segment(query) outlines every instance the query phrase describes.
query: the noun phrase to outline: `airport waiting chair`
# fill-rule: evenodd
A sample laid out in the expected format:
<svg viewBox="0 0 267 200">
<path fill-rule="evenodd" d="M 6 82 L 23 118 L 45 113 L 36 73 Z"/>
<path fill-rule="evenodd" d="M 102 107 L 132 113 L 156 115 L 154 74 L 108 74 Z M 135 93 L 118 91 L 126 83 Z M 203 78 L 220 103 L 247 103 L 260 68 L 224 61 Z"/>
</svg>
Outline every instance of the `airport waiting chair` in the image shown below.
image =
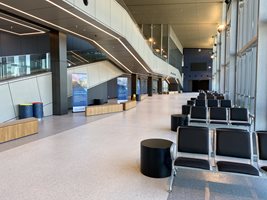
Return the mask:
<svg viewBox="0 0 267 200">
<path fill-rule="evenodd" d="M 217 107 L 213 107 L 209 108 L 209 123 L 212 124 L 223 124 L 227 125 L 228 123 L 228 112 L 227 108 Z"/>
<path fill-rule="evenodd" d="M 213 100 L 217 98 L 213 95 L 207 95 L 207 99 Z"/>
<path fill-rule="evenodd" d="M 267 131 L 256 131 L 256 135 L 257 153 L 257 161 L 258 167 L 260 170 L 261 174 L 263 174 L 267 175 Z"/>
<path fill-rule="evenodd" d="M 187 105 L 194 106 L 195 105 L 195 101 L 191 100 L 188 100 L 187 103 Z"/>
<path fill-rule="evenodd" d="M 195 101 L 195 106 L 199 106 L 206 107 L 207 105 L 206 104 L 206 100 L 198 99 Z"/>
<path fill-rule="evenodd" d="M 214 158 L 216 165 L 218 171 L 224 172 L 228 172 L 251 175 L 259 176 L 259 170 L 253 166 L 252 147 L 252 139 L 251 135 L 247 130 L 239 129 L 235 129 L 219 128 L 221 129 L 216 129 L 215 134 L 215 140 L 214 150 L 215 154 Z"/>
<path fill-rule="evenodd" d="M 202 100 L 206 100 L 206 96 L 202 96 L 204 95 L 200 96 L 197 96 L 197 99 Z"/>
<path fill-rule="evenodd" d="M 219 101 L 215 99 L 208 99 L 207 104 L 208 102 L 208 107 L 218 107 L 219 105 Z"/>
<path fill-rule="evenodd" d="M 189 123 L 195 122 L 196 123 L 205 123 L 207 124 L 208 123 L 208 119 L 207 115 L 208 117 L 207 107 L 197 106 L 192 106 L 191 108 L 189 120 Z"/>
<path fill-rule="evenodd" d="M 224 96 L 222 95 L 218 95 L 217 94 L 216 99 L 220 100 L 224 100 Z"/>
<path fill-rule="evenodd" d="M 230 108 L 230 116 L 229 123 L 232 125 L 243 126 L 250 127 L 252 122 L 251 122 L 252 120 L 250 119 L 248 109 L 244 108 Z"/>
<path fill-rule="evenodd" d="M 171 150 L 172 168 L 169 191 L 172 191 L 172 186 L 174 178 L 179 167 L 190 168 L 198 169 L 211 170 L 210 158 L 211 146 L 211 141 L 209 133 L 209 129 L 205 127 L 193 127 L 188 126 L 184 127 L 178 127 L 177 132 L 177 143 L 172 145 Z"/>
<path fill-rule="evenodd" d="M 232 103 L 231 100 L 226 100 L 222 99 L 221 101 L 220 99 L 220 107 L 232 108 L 230 107 L 232 107 Z"/>
<path fill-rule="evenodd" d="M 182 105 L 182 114 L 187 115 L 191 114 L 190 113 L 191 106 L 189 105 Z"/>
</svg>

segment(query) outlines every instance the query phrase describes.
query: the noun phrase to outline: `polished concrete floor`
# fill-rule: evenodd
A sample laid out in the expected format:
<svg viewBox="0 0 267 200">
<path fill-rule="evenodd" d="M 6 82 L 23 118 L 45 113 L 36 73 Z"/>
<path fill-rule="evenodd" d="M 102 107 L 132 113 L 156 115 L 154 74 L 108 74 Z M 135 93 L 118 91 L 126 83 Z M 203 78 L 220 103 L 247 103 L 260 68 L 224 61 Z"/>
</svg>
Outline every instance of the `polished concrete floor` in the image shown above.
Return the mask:
<svg viewBox="0 0 267 200">
<path fill-rule="evenodd" d="M 205 193 L 206 189 L 198 186 L 191 177 L 188 185 L 187 178 L 178 175 L 175 180 L 173 193 L 168 194 L 168 178 L 157 179 L 144 176 L 140 172 L 140 141 L 149 138 L 162 138 L 174 141 L 177 133 L 170 131 L 170 114 L 181 113 L 181 106 L 188 99 L 197 94 L 173 94 L 171 95 L 155 95 L 138 103 L 137 107 L 126 112 L 94 117 L 85 117 L 81 113 L 45 118 L 40 124 L 40 133 L 28 140 L 25 137 L 23 142 L 15 141 L 0 145 L 0 200 L 120 200 L 124 199 L 143 200 L 192 199 L 200 193 Z M 212 199 L 228 199 L 223 193 Z M 261 185 L 267 186 L 265 180 L 261 179 Z M 210 199 L 203 195 L 196 199 Z M 199 190 L 192 189 L 192 184 L 196 185 Z M 180 180 L 184 180 L 182 186 Z"/>
</svg>

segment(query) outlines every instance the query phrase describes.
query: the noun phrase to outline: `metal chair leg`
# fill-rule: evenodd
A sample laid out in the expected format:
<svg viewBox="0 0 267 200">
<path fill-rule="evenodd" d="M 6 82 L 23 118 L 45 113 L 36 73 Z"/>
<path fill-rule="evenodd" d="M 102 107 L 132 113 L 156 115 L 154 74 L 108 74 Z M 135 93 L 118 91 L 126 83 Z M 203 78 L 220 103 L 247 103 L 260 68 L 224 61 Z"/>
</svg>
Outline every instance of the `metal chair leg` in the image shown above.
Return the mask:
<svg viewBox="0 0 267 200">
<path fill-rule="evenodd" d="M 175 168 L 173 168 L 171 174 L 170 183 L 169 188 L 169 192 L 172 192 L 172 187 L 175 174 L 176 176 L 176 172 Z"/>
</svg>

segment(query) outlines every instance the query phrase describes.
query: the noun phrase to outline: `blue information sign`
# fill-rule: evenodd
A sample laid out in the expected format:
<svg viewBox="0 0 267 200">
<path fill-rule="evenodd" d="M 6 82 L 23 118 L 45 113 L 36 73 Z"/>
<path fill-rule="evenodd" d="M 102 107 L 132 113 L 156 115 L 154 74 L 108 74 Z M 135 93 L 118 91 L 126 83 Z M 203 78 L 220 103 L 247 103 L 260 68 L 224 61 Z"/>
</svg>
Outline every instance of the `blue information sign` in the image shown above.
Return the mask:
<svg viewBox="0 0 267 200">
<path fill-rule="evenodd" d="M 85 107 L 87 106 L 87 74 L 83 73 L 74 73 L 76 74 L 72 74 L 72 91 L 73 112 L 80 112 L 85 111 Z"/>
<path fill-rule="evenodd" d="M 141 83 L 140 85 L 140 79 L 138 79 L 137 82 L 137 91 L 136 89 L 137 95 L 140 95 L 141 93 L 141 85 L 140 87 Z"/>
<path fill-rule="evenodd" d="M 128 101 L 128 88 L 127 83 L 128 79 L 124 77 L 120 77 L 118 78 L 117 79 L 117 102 L 119 103 Z"/>
</svg>

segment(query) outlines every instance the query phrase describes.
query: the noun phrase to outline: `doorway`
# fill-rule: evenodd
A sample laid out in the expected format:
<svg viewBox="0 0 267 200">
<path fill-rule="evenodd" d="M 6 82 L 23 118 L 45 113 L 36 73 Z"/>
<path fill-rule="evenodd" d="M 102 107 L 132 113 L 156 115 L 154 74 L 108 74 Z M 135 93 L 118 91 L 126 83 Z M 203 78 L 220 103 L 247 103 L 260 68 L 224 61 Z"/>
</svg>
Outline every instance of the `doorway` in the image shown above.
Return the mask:
<svg viewBox="0 0 267 200">
<path fill-rule="evenodd" d="M 209 90 L 209 80 L 193 80 L 192 83 L 192 92 L 198 92 L 200 90 Z"/>
</svg>

